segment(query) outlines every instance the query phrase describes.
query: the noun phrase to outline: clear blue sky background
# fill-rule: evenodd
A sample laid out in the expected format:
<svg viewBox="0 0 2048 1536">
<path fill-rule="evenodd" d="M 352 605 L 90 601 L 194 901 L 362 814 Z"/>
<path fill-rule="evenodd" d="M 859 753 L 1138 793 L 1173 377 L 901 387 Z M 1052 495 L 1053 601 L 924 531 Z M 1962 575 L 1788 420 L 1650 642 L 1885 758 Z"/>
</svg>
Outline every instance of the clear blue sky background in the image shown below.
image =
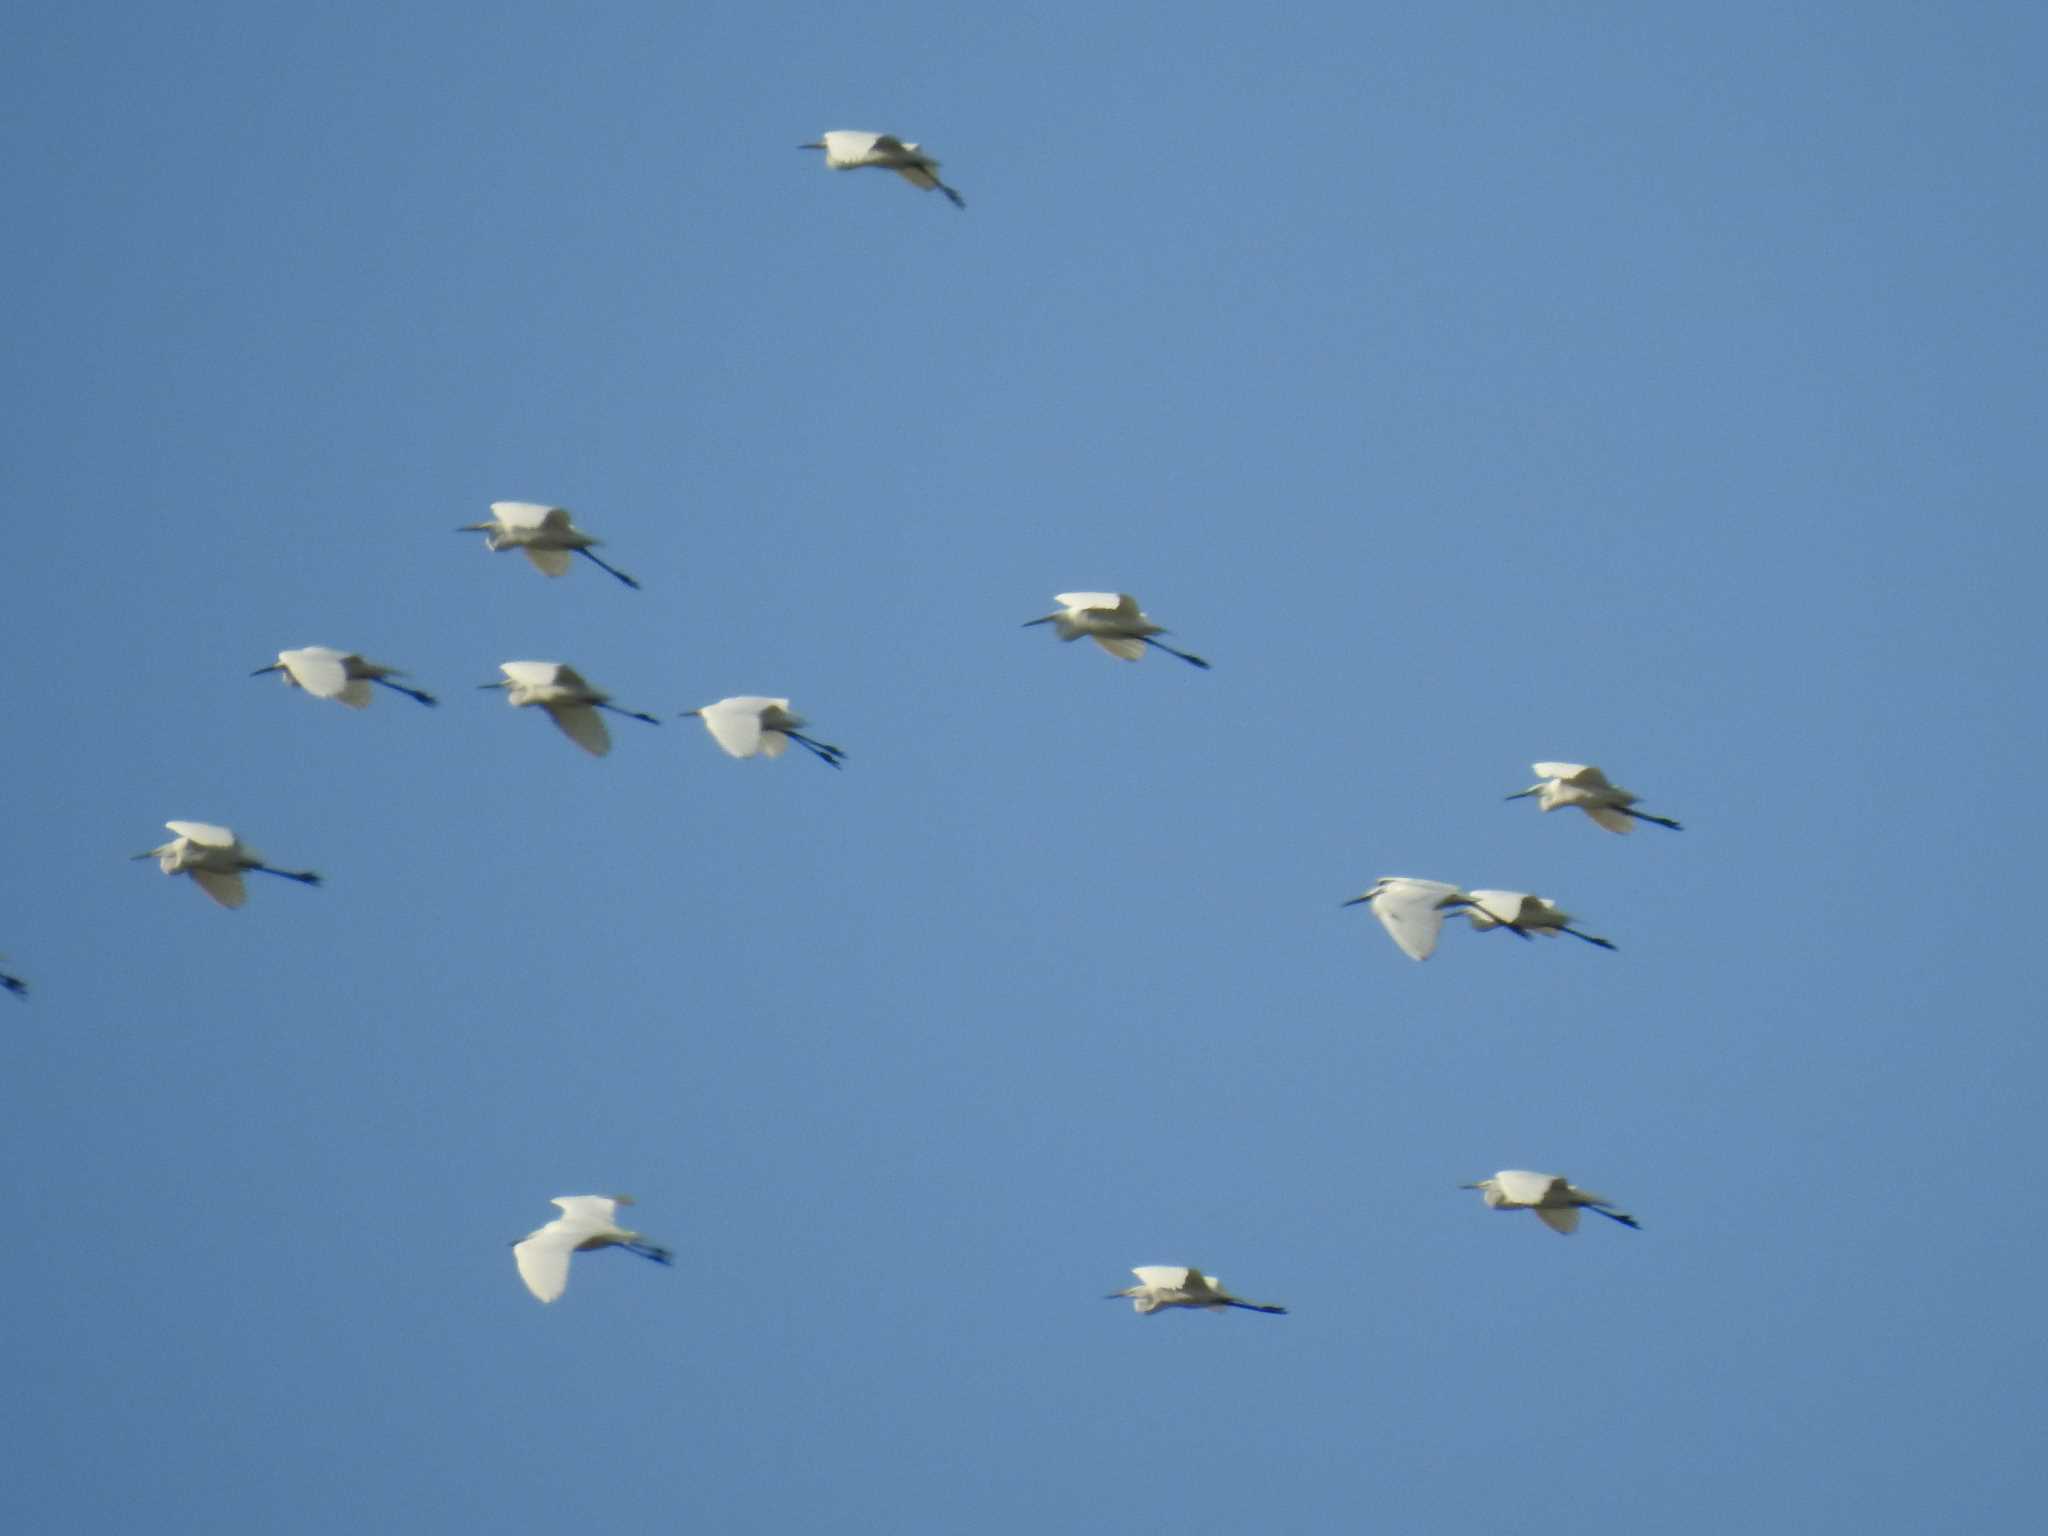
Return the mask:
<svg viewBox="0 0 2048 1536">
<path fill-rule="evenodd" d="M 35 996 L 0 1003 L 10 1241 L 0 1517 L 19 1531 L 559 1531 L 607 1510 L 634 1527 L 730 1532 L 2002 1530 L 2042 1508 L 2041 993 L 2029 882 L 2041 868 L 2044 17 L 2037 6 L 1787 5 L 941 6 L 844 6 L 48 6 L 7 19 L 6 647 L 11 838 L 0 941 Z M 474 686 L 518 657 L 557 658 L 663 716 L 732 693 L 790 694 L 850 764 L 731 762 L 692 721 L 617 726 L 601 763 Z M 1621 950 L 1455 933 L 1415 966 L 1347 898 L 1386 872 L 1546 892 Z M 506 1248 L 566 1193 L 622 1190 L 678 1268 L 590 1255 L 552 1308 L 520 1288 Z M 173 817 L 222 821 L 326 890 L 259 881 L 239 914 L 126 859 Z M 1130 589 L 1216 670 L 1114 660 L 1016 626 L 1070 588 Z M 449 531 L 500 498 L 566 503 L 645 592 L 581 565 L 558 582 Z M 402 665 L 445 702 L 347 712 L 246 675 L 281 648 L 318 642 Z M 1501 799 L 1540 757 L 1596 761 L 1689 829 L 1621 837 Z M 1504 1166 L 1563 1171 L 1641 1214 L 1564 1241 L 1455 1187 Z M 1196 1262 L 1292 1316 L 1134 1315 L 1099 1299 L 1135 1264 Z M 969 208 L 796 151 L 833 126 L 923 139 Z"/>
</svg>

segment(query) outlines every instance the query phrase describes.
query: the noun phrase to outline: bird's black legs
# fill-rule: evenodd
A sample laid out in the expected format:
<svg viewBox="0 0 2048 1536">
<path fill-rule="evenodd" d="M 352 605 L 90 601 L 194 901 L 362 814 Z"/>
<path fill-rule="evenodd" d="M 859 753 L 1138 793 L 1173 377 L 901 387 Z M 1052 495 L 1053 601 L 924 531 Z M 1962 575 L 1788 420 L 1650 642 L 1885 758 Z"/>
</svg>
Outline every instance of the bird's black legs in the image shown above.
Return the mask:
<svg viewBox="0 0 2048 1536">
<path fill-rule="evenodd" d="M 650 714 L 628 710 L 607 702 L 598 702 L 595 707 L 630 718 L 657 725 L 661 723 L 658 719 Z"/>
<path fill-rule="evenodd" d="M 1562 931 L 1591 944 L 1610 951 L 1616 950 L 1617 946 L 1610 941 L 1581 931 L 1570 927 L 1563 927 Z"/>
<path fill-rule="evenodd" d="M 1627 1214 L 1610 1210 L 1598 1205 L 1588 1205 L 1581 1208 L 1592 1210 L 1632 1229 L 1640 1230 L 1641 1224 L 1634 1218 Z"/>
<path fill-rule="evenodd" d="M 311 886 L 320 886 L 323 882 L 323 877 L 315 872 L 307 871 L 293 871 L 275 868 L 270 866 L 257 864 L 244 866 L 249 870 L 288 879 Z"/>
<path fill-rule="evenodd" d="M 1683 830 L 1682 824 L 1673 819 L 1639 811 L 1626 807 L 1616 807 L 1625 814 L 1635 819 L 1654 823 L 1675 830 Z"/>
<path fill-rule="evenodd" d="M 1145 644 L 1175 656 L 1192 665 L 1204 670 L 1211 669 L 1210 663 L 1196 655 L 1178 649 L 1154 638 L 1148 636 L 1140 637 Z"/>
<path fill-rule="evenodd" d="M 579 547 L 576 551 L 632 589 L 639 590 L 641 585 L 636 579 L 609 564 L 587 547 Z"/>
<path fill-rule="evenodd" d="M 433 706 L 438 702 L 435 697 L 423 691 L 379 677 L 370 680 L 374 683 L 405 695 L 424 705 Z"/>
<path fill-rule="evenodd" d="M 793 730 L 783 728 L 783 734 L 804 747 L 830 766 L 840 768 L 845 754 L 842 749 L 818 741 Z"/>
</svg>

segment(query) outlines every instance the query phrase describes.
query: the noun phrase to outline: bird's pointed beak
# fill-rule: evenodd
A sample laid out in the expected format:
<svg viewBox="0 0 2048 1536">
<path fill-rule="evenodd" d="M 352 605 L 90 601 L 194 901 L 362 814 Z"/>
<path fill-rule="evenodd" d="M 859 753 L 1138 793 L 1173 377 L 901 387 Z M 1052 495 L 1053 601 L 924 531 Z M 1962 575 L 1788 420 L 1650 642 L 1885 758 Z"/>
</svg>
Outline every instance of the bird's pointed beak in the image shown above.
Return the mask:
<svg viewBox="0 0 2048 1536">
<path fill-rule="evenodd" d="M 822 150 L 826 146 L 820 141 L 815 141 L 802 144 L 798 146 L 801 149 L 811 149 Z"/>
<path fill-rule="evenodd" d="M 129 861 L 138 861 L 152 859 L 158 856 L 155 850 L 150 850 L 130 856 Z"/>
<path fill-rule="evenodd" d="M 1538 794 L 1544 786 L 1539 785 L 1505 796 L 1504 799 L 1509 800 L 1526 797 Z"/>
<path fill-rule="evenodd" d="M 681 712 L 677 718 L 701 717 L 703 712 L 701 707 Z"/>
<path fill-rule="evenodd" d="M 1363 894 L 1340 903 L 1342 907 L 1370 902 L 1373 899 L 1371 893 Z"/>
<path fill-rule="evenodd" d="M 504 688 L 508 685 L 506 680 L 486 683 L 481 685 L 477 685 L 479 690 L 487 690 Z"/>
<path fill-rule="evenodd" d="M 283 670 L 282 663 L 274 663 L 268 666 L 256 669 L 249 675 L 253 677 L 272 672 L 279 672 Z"/>
<path fill-rule="evenodd" d="M 1025 621 L 1021 627 L 1032 627 L 1036 625 L 1052 622 L 1058 615 L 1047 615 L 1029 621 Z"/>
<path fill-rule="evenodd" d="M 480 523 L 478 524 L 463 525 L 454 530 L 458 532 L 490 532 L 497 525 Z"/>
</svg>

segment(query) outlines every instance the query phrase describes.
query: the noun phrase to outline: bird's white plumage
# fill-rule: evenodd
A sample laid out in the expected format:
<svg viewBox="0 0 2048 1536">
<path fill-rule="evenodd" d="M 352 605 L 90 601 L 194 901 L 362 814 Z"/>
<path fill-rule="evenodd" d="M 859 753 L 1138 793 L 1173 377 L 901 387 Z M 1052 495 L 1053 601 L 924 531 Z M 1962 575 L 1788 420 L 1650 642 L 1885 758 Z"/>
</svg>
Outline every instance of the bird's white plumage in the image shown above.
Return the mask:
<svg viewBox="0 0 2048 1536">
<path fill-rule="evenodd" d="M 1467 899 L 1459 887 L 1445 882 L 1407 877 L 1381 877 L 1372 889 L 1349 904 L 1369 903 L 1377 919 L 1403 952 L 1419 962 L 1432 955 L 1440 936 L 1448 903 L 1455 904 Z"/>
<path fill-rule="evenodd" d="M 505 689 L 511 707 L 541 707 L 567 737 L 593 756 L 605 756 L 612 746 L 609 733 L 598 707 L 608 705 L 611 696 L 587 682 L 574 668 L 564 663 L 543 661 L 510 661 L 499 665 L 505 680 L 496 685 Z"/>
<path fill-rule="evenodd" d="M 1615 1208 L 1611 1200 L 1570 1184 L 1563 1176 L 1526 1170 L 1503 1170 L 1467 1186 L 1480 1191 L 1487 1206 L 1495 1210 L 1532 1210 L 1547 1227 L 1568 1236 L 1578 1229 L 1582 1209 L 1592 1209 L 1618 1223 L 1634 1228 L 1640 1225 L 1632 1216 Z"/>
<path fill-rule="evenodd" d="M 1073 592 L 1056 594 L 1055 601 L 1061 606 L 1050 614 L 1028 622 L 1026 626 L 1050 623 L 1062 642 L 1087 637 L 1108 653 L 1126 661 L 1141 660 L 1149 643 L 1206 670 L 1210 664 L 1202 659 L 1151 638 L 1170 632 L 1143 612 L 1134 596 L 1126 593 Z"/>
<path fill-rule="evenodd" d="M 139 855 L 137 859 L 154 858 L 165 875 L 187 874 L 216 903 L 231 910 L 243 906 L 247 898 L 243 870 L 262 870 L 308 884 L 320 884 L 317 874 L 272 869 L 254 849 L 242 844 L 231 829 L 218 825 L 185 820 L 166 821 L 166 828 L 176 834 L 173 840 Z"/>
<path fill-rule="evenodd" d="M 182 820 L 166 821 L 165 826 L 180 838 L 203 848 L 231 849 L 237 847 L 238 839 L 231 829 L 222 826 Z"/>
<path fill-rule="evenodd" d="M 699 717 L 721 750 L 738 759 L 756 756 L 780 758 L 794 739 L 832 766 L 839 766 L 842 750 L 801 734 L 807 719 L 792 710 L 788 699 L 762 696 L 732 696 L 686 713 Z"/>
<path fill-rule="evenodd" d="M 1236 1298 L 1226 1291 L 1217 1277 L 1188 1266 L 1148 1266 L 1136 1266 L 1131 1271 L 1140 1284 L 1110 1294 L 1112 1299 L 1129 1298 L 1138 1314 L 1148 1314 L 1161 1308 L 1187 1308 L 1220 1311 L 1236 1308 L 1271 1313 L 1284 1313 L 1286 1309 Z"/>
<path fill-rule="evenodd" d="M 275 665 L 262 671 L 278 670 L 286 682 L 314 696 L 334 700 L 354 709 L 366 708 L 373 694 L 372 682 L 405 675 L 395 668 L 366 660 L 361 655 L 323 646 L 311 646 L 280 651 Z M 391 685 L 423 702 L 432 703 L 432 698 L 413 688 Z"/>
<path fill-rule="evenodd" d="M 819 140 L 799 147 L 823 149 L 829 169 L 844 171 L 870 166 L 892 171 L 920 189 L 941 191 L 958 207 L 965 207 L 962 196 L 938 177 L 939 160 L 923 152 L 918 142 L 901 140 L 893 135 L 851 130 L 832 130 L 821 134 Z"/>
<path fill-rule="evenodd" d="M 575 525 L 567 508 L 519 501 L 498 501 L 490 504 L 492 516 L 488 522 L 465 525 L 457 531 L 485 533 L 487 548 L 494 552 L 515 549 L 521 550 L 535 567 L 550 577 L 565 575 L 571 564 L 571 556 L 580 553 L 626 585 L 637 588 L 638 582 L 592 553 L 604 542 Z"/>
<path fill-rule="evenodd" d="M 1540 782 L 1507 798 L 1535 797 L 1542 812 L 1568 807 L 1579 809 L 1602 828 L 1624 835 L 1631 833 L 1637 820 L 1649 820 L 1679 831 L 1681 825 L 1670 818 L 1631 810 L 1641 797 L 1610 782 L 1597 766 L 1564 762 L 1538 762 L 1531 765 Z"/>
<path fill-rule="evenodd" d="M 516 1268 L 531 1293 L 543 1303 L 553 1302 L 565 1292 L 572 1253 L 616 1245 L 629 1246 L 666 1264 L 667 1251 L 642 1242 L 639 1232 L 621 1227 L 615 1218 L 619 1206 L 633 1203 L 627 1196 L 564 1196 L 551 1201 L 564 1213 L 513 1245 Z"/>
</svg>

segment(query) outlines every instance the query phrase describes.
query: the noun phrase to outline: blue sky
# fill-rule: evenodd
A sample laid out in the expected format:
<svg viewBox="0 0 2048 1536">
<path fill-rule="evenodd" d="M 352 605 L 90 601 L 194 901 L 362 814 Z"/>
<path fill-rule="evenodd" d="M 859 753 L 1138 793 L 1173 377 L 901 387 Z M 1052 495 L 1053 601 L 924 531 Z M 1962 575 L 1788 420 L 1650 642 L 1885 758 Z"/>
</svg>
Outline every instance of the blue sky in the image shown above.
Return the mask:
<svg viewBox="0 0 2048 1536">
<path fill-rule="evenodd" d="M 0 944 L 34 996 L 7 1001 L 1 1149 L 17 1205 L 1 1513 L 25 1530 L 553 1531 L 608 1504 L 632 1523 L 721 1531 L 1341 1530 L 1695 1533 L 2011 1529 L 2041 1503 L 2040 1231 L 2028 1211 L 2045 1060 L 2023 881 L 2040 865 L 2043 156 L 2048 21 L 2027 5 L 1299 7 L 1051 6 L 987 14 L 885 1 L 856 8 L 71 6 L 8 19 L 11 343 L 5 433 L 14 831 Z M 732 693 L 789 694 L 849 765 L 727 760 L 694 721 L 620 723 L 601 763 L 475 686 L 519 657 L 558 659 L 663 717 Z M 1620 950 L 1453 932 L 1417 966 L 1345 899 L 1388 872 L 1546 893 Z M 623 1190 L 677 1269 L 588 1255 L 555 1307 L 526 1296 L 506 1251 L 562 1194 Z M 173 817 L 223 822 L 325 890 L 261 881 L 237 914 L 128 861 Z M 582 565 L 557 582 L 451 531 L 501 498 L 568 504 L 644 592 Z M 1216 670 L 1121 662 L 1018 624 L 1084 588 L 1128 589 Z M 1623 838 L 1501 798 L 1539 757 L 1597 762 L 1689 828 Z M 444 697 L 351 713 L 246 674 L 300 644 L 361 650 Z M 1455 1187 L 1504 1166 L 1563 1171 L 1642 1217 L 1562 1240 Z M 1291 1316 L 1136 1316 L 1098 1299 L 1139 1263 L 1197 1263 Z M 835 126 L 921 138 L 968 209 L 874 172 L 832 176 L 794 147 Z"/>
</svg>

